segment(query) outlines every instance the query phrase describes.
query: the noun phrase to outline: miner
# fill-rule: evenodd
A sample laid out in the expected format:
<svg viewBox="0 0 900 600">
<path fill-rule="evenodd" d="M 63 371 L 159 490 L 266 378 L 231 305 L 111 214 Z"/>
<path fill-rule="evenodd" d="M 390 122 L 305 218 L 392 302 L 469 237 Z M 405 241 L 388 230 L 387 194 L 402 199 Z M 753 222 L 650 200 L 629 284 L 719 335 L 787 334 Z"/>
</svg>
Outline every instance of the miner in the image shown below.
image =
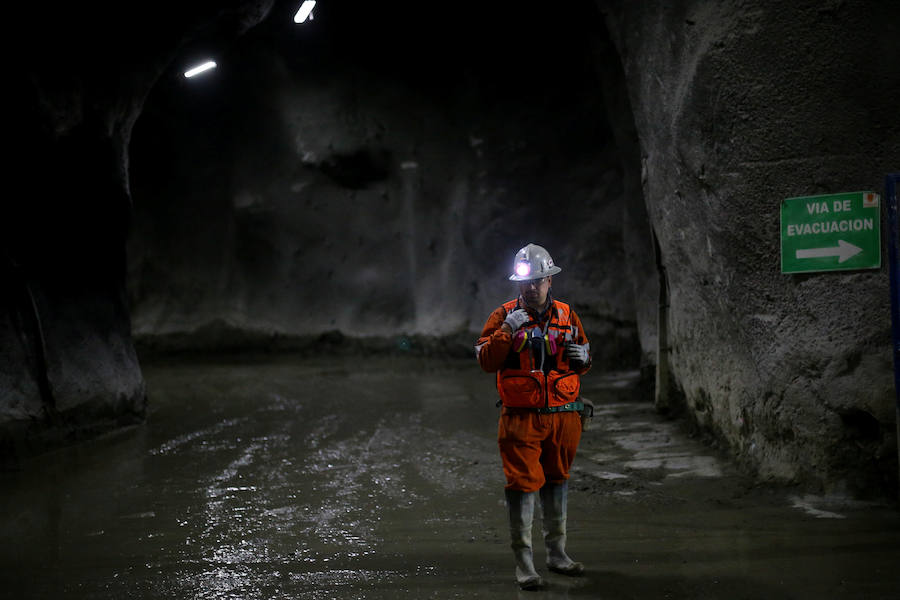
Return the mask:
<svg viewBox="0 0 900 600">
<path fill-rule="evenodd" d="M 584 573 L 584 565 L 571 559 L 566 552 L 567 480 L 581 435 L 584 404 L 579 396 L 581 375 L 589 369 L 591 360 L 589 343 L 579 318 L 569 305 L 552 296 L 552 277 L 562 271 L 543 247 L 530 243 L 519 250 L 515 257 L 510 280 L 517 282 L 519 295 L 498 307 L 489 317 L 476 344 L 476 357 L 483 370 L 495 373 L 501 408 L 498 429 L 498 443 L 506 481 L 505 492 L 517 583 L 523 589 L 537 589 L 544 584 L 534 565 L 532 549 L 532 522 L 538 494 L 543 512 L 543 529 L 547 566 L 550 571 L 577 577 Z"/>
</svg>

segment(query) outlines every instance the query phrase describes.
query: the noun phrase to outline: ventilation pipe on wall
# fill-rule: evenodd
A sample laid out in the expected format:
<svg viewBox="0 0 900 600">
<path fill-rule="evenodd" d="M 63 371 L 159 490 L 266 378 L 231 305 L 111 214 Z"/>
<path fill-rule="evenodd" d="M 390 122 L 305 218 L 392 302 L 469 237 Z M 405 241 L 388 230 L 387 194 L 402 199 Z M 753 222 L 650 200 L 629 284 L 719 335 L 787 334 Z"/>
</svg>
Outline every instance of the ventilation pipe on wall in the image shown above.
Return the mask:
<svg viewBox="0 0 900 600">
<path fill-rule="evenodd" d="M 898 246 L 900 246 L 900 224 L 898 224 L 897 185 L 900 180 L 900 173 L 887 175 L 885 186 L 885 195 L 888 205 L 889 239 L 890 286 L 891 294 L 892 329 L 896 412 L 896 422 L 898 449 L 898 462 L 900 462 L 900 257 L 898 257 Z"/>
<path fill-rule="evenodd" d="M 30 362 L 32 358 L 35 371 L 34 375 L 42 401 L 45 414 L 52 422 L 56 422 L 58 415 L 56 408 L 56 401 L 50 381 L 47 362 L 47 350 L 42 321 L 35 296 L 24 269 L 10 254 L 6 253 L 5 259 L 8 270 L 5 274 L 8 280 L 22 286 L 24 296 L 10 297 L 10 309 L 12 314 L 18 311 L 22 300 L 26 300 L 26 309 L 22 317 L 21 329 L 20 333 L 25 352 L 33 351 L 33 356 L 28 357 Z M 29 341 L 28 321 L 30 321 L 32 332 L 35 339 L 33 343 Z M 14 284 L 12 288 L 17 289 Z"/>
<path fill-rule="evenodd" d="M 670 411 L 670 380 L 668 350 L 668 320 L 669 294 L 666 269 L 662 260 L 661 249 L 654 229 L 652 235 L 659 280 L 657 323 L 657 353 L 655 387 L 654 404 L 658 412 L 665 413 Z"/>
</svg>

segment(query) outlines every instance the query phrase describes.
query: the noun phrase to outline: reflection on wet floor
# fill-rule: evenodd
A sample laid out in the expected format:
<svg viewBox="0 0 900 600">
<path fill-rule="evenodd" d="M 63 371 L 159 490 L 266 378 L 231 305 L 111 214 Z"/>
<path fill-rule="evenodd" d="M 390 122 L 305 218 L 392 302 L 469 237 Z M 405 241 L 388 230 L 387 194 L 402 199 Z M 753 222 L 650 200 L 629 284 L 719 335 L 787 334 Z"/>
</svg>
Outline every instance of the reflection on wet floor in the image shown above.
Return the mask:
<svg viewBox="0 0 900 600">
<path fill-rule="evenodd" d="M 587 375 L 583 392 L 598 404 L 592 427 L 584 435 L 571 486 L 569 520 L 571 553 L 589 566 L 588 576 L 574 580 L 549 574 L 547 589 L 532 594 L 516 590 L 503 503 L 503 477 L 495 442 L 497 417 L 493 379 L 471 363 L 392 358 L 296 359 L 286 356 L 263 360 L 145 365 L 151 408 L 147 424 L 29 462 L 21 471 L 0 475 L 3 540 L 0 586 L 12 598 L 578 598 L 895 598 L 900 547 L 900 519 L 894 508 L 750 486 L 719 453 L 686 436 L 678 423 L 661 419 L 648 403 L 635 399 L 636 373 Z"/>
</svg>

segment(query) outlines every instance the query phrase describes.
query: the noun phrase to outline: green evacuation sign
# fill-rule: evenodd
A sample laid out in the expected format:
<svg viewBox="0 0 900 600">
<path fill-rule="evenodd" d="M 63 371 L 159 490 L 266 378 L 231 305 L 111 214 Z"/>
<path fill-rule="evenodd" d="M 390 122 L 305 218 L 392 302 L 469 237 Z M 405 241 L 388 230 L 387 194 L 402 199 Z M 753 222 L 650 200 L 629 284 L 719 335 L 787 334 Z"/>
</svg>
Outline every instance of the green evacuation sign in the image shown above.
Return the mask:
<svg viewBox="0 0 900 600">
<path fill-rule="evenodd" d="M 879 194 L 873 192 L 855 192 L 828 195 L 788 198 L 781 202 L 781 272 L 788 273 L 879 268 L 881 260 Z"/>
</svg>

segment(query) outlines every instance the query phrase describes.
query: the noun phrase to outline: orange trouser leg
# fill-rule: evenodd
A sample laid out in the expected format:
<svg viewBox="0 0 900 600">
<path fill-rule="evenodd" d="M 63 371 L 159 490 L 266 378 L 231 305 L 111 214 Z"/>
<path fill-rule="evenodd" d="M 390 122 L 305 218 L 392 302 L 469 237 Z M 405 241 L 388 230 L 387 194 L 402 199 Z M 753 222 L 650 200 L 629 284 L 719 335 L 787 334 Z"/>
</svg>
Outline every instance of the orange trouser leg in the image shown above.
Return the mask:
<svg viewBox="0 0 900 600">
<path fill-rule="evenodd" d="M 498 427 L 498 442 L 507 483 L 505 488 L 529 492 L 537 491 L 547 482 L 560 483 L 568 479 L 571 465 L 574 459 L 581 434 L 580 416 L 575 412 L 540 414 L 533 411 L 503 408 Z"/>
<path fill-rule="evenodd" d="M 548 438 L 544 440 L 542 447 L 541 464 L 547 482 L 556 483 L 562 483 L 568 479 L 570 469 L 575 457 L 582 431 L 580 415 L 576 412 L 564 412 L 549 416 L 556 417 L 553 428 Z"/>
</svg>

